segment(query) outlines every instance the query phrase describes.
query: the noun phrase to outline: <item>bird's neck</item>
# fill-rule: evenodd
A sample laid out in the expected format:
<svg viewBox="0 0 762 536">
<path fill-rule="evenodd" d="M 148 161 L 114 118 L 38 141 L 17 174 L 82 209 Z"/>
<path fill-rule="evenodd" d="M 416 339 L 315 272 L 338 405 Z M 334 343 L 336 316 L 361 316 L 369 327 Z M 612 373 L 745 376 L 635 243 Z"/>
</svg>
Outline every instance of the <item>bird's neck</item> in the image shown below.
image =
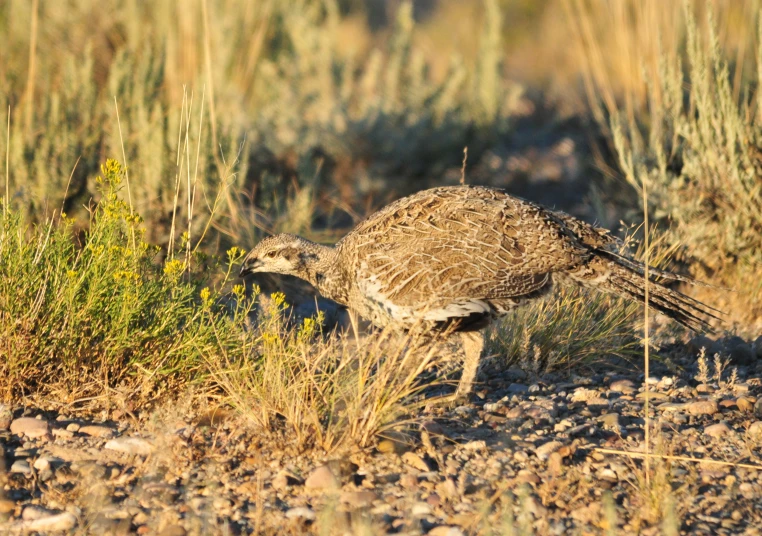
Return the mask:
<svg viewBox="0 0 762 536">
<path fill-rule="evenodd" d="M 348 299 L 346 284 L 343 281 L 339 257 L 339 251 L 334 247 L 322 245 L 310 242 L 303 253 L 303 262 L 297 276 L 310 282 L 320 293 L 324 297 L 345 305 Z"/>
</svg>

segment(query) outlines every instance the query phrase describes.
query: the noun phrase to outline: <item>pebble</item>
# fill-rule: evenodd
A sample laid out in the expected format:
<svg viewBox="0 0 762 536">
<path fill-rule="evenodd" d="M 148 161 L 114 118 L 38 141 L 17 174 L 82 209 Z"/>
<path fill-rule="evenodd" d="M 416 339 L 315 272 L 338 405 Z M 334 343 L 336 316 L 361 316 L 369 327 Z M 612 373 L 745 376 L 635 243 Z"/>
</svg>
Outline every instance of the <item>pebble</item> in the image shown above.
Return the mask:
<svg viewBox="0 0 762 536">
<path fill-rule="evenodd" d="M 78 432 L 93 437 L 97 437 L 101 438 L 110 437 L 114 435 L 114 430 L 108 427 L 100 425 L 87 425 L 79 428 Z"/>
<path fill-rule="evenodd" d="M 50 470 L 51 466 L 50 459 L 45 456 L 41 456 L 34 462 L 33 467 L 38 471 Z"/>
<path fill-rule="evenodd" d="M 750 345 L 745 342 L 737 345 L 731 349 L 729 353 L 731 361 L 733 364 L 741 366 L 747 366 L 753 364 L 756 358 Z"/>
<path fill-rule="evenodd" d="M 16 460 L 12 465 L 10 471 L 11 473 L 26 474 L 31 474 L 32 472 L 31 468 L 29 464 L 26 460 Z"/>
<path fill-rule="evenodd" d="M 749 436 L 755 439 L 762 439 L 762 421 L 756 421 L 750 425 L 747 431 Z"/>
<path fill-rule="evenodd" d="M 107 441 L 104 446 L 105 449 L 112 450 L 128 454 L 147 456 L 153 451 L 154 447 L 151 442 L 143 438 L 128 436 L 121 436 Z"/>
<path fill-rule="evenodd" d="M 424 461 L 422 457 L 415 453 L 411 452 L 405 452 L 402 457 L 402 461 L 406 464 L 414 468 L 424 472 L 428 472 L 429 468 L 428 464 Z"/>
<path fill-rule="evenodd" d="M 511 383 L 508 387 L 507 392 L 513 394 L 519 394 L 528 392 L 529 388 L 527 385 L 518 383 Z"/>
<path fill-rule="evenodd" d="M 621 426 L 620 419 L 620 415 L 616 413 L 606 413 L 601 419 L 601 423 L 605 429 L 618 430 Z"/>
<path fill-rule="evenodd" d="M 551 453 L 558 451 L 564 445 L 559 441 L 551 441 L 536 448 L 535 453 L 538 458 L 543 461 L 547 460 Z"/>
<path fill-rule="evenodd" d="M 637 389 L 634 384 L 631 380 L 624 379 L 615 381 L 610 384 L 610 391 L 625 394 L 631 394 L 635 393 Z"/>
<path fill-rule="evenodd" d="M 736 404 L 739 410 L 743 412 L 749 412 L 753 410 L 754 406 L 754 402 L 750 399 L 746 397 L 740 397 L 736 400 Z"/>
<path fill-rule="evenodd" d="M 601 397 L 594 397 L 587 400 L 587 405 L 590 409 L 597 410 L 605 409 L 610 406 L 610 402 L 608 399 Z"/>
<path fill-rule="evenodd" d="M 0 498 L 0 515 L 6 515 L 11 513 L 15 511 L 16 506 L 15 502 L 7 499 Z"/>
<path fill-rule="evenodd" d="M 700 400 L 689 403 L 686 409 L 689 414 L 696 415 L 712 415 L 718 412 L 719 409 L 717 403 L 713 400 Z"/>
<path fill-rule="evenodd" d="M 10 407 L 4 404 L 0 404 L 0 432 L 8 429 L 12 421 L 12 412 Z"/>
<path fill-rule="evenodd" d="M 646 398 L 646 394 L 650 400 L 664 400 L 670 398 L 667 394 L 657 391 L 649 390 L 647 393 L 644 391 L 637 394 L 635 398 L 641 399 L 641 400 Z"/>
<path fill-rule="evenodd" d="M 309 489 L 336 489 L 340 487 L 340 482 L 328 466 L 324 465 L 314 470 L 305 481 L 305 487 Z"/>
<path fill-rule="evenodd" d="M 24 521 L 18 525 L 22 532 L 57 532 L 68 531 L 74 528 L 77 523 L 77 518 L 71 513 L 67 512 L 63 512 L 58 514 L 32 520 Z"/>
<path fill-rule="evenodd" d="M 417 502 L 412 505 L 411 511 L 412 515 L 416 517 L 423 517 L 431 514 L 431 506 L 424 502 Z"/>
<path fill-rule="evenodd" d="M 70 439 L 74 437 L 74 433 L 70 431 L 63 429 L 58 428 L 54 428 L 53 430 L 52 428 L 52 433 L 55 437 L 63 439 Z"/>
<path fill-rule="evenodd" d="M 378 498 L 375 492 L 369 491 L 348 491 L 341 494 L 339 501 L 355 508 L 360 508 L 369 506 Z"/>
<path fill-rule="evenodd" d="M 182 526 L 176 524 L 172 524 L 167 526 L 159 532 L 157 536 L 186 536 L 187 532 Z"/>
<path fill-rule="evenodd" d="M 432 528 L 427 534 L 430 536 L 463 536 L 465 534 L 461 528 L 454 526 L 450 526 L 443 525 Z"/>
<path fill-rule="evenodd" d="M 724 436 L 730 433 L 732 431 L 725 422 L 720 422 L 715 424 L 709 425 L 704 428 L 704 433 L 710 437 L 719 438 Z"/>
<path fill-rule="evenodd" d="M 21 518 L 28 521 L 40 519 L 54 515 L 58 513 L 43 507 L 35 505 L 25 506 L 22 512 Z"/>
<path fill-rule="evenodd" d="M 285 516 L 289 519 L 300 519 L 305 520 L 312 521 L 316 519 L 316 515 L 314 511 L 307 507 L 295 507 L 286 511 Z"/>
<path fill-rule="evenodd" d="M 11 422 L 10 426 L 10 430 L 13 434 L 20 435 L 30 438 L 37 438 L 47 436 L 49 428 L 47 420 L 28 417 L 21 417 Z"/>
<path fill-rule="evenodd" d="M 299 479 L 287 471 L 280 471 L 273 479 L 271 482 L 272 488 L 279 490 L 283 490 L 290 486 L 300 484 L 301 482 Z"/>
<path fill-rule="evenodd" d="M 410 447 L 407 443 L 386 438 L 380 441 L 377 446 L 378 451 L 384 454 L 400 454 L 410 449 Z"/>
</svg>

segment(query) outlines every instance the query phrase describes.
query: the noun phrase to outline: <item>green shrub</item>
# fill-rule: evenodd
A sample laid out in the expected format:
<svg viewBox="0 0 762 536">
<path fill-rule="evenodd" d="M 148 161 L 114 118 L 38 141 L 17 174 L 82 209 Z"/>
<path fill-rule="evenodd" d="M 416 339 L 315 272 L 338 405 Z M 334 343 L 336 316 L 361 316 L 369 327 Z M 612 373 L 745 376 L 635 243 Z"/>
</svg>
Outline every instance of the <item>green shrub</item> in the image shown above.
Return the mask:
<svg viewBox="0 0 762 536">
<path fill-rule="evenodd" d="M 219 291 L 209 289 L 209 278 L 191 267 L 198 260 L 191 256 L 158 262 L 159 249 L 146 243 L 141 218 L 118 196 L 124 180 L 124 170 L 115 160 L 108 160 L 97 180 L 102 187 L 103 201 L 92 207 L 89 229 L 75 238 L 71 221 L 63 214 L 31 227 L 20 212 L 3 207 L 0 240 L 0 370 L 2 396 L 6 398 L 62 390 L 68 400 L 109 393 L 113 389 L 145 399 L 174 386 L 200 381 L 205 377 L 204 357 L 225 348 L 235 352 L 247 311 L 243 304 L 228 314 L 218 314 Z M 228 269 L 216 288 L 221 288 L 230 278 L 230 268 L 241 256 L 239 249 L 229 252 Z M 243 295 L 242 286 L 235 291 Z"/>
</svg>

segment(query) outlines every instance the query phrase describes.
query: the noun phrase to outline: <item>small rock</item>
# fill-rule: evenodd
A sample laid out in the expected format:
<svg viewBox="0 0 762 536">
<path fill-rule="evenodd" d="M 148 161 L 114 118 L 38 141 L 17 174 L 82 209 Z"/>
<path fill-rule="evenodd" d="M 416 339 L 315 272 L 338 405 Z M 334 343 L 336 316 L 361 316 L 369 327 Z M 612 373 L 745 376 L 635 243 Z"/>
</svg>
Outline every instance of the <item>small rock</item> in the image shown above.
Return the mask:
<svg viewBox="0 0 762 536">
<path fill-rule="evenodd" d="M 311 489 L 335 489 L 340 487 L 340 482 L 328 466 L 324 465 L 315 469 L 305 481 L 305 487 Z"/>
<path fill-rule="evenodd" d="M 12 412 L 10 407 L 4 404 L 0 404 L 0 432 L 8 429 L 12 421 Z"/>
<path fill-rule="evenodd" d="M 737 401 L 732 399 L 724 399 L 719 402 L 719 407 L 724 408 L 730 408 L 737 407 Z"/>
<path fill-rule="evenodd" d="M 599 479 L 614 483 L 618 482 L 618 478 L 616 474 L 612 469 L 608 468 L 604 468 L 597 472 L 597 476 Z"/>
<path fill-rule="evenodd" d="M 299 479 L 287 471 L 280 471 L 273 479 L 271 483 L 272 487 L 278 490 L 283 490 L 290 486 L 297 485 L 301 483 L 300 479 Z"/>
<path fill-rule="evenodd" d="M 23 435 L 29 438 L 36 438 L 46 436 L 49 428 L 47 420 L 28 417 L 22 417 L 11 422 L 10 427 L 10 431 L 14 434 L 19 435 Z"/>
<path fill-rule="evenodd" d="M 432 528 L 427 534 L 430 536 L 465 536 L 463 530 L 458 527 L 454 526 L 445 526 L 443 525 Z"/>
<path fill-rule="evenodd" d="M 749 436 L 755 439 L 762 439 L 762 421 L 756 421 L 750 425 L 747 431 Z"/>
<path fill-rule="evenodd" d="M 517 394 L 524 393 L 528 392 L 529 388 L 527 385 L 523 384 L 515 383 L 511 383 L 508 387 L 507 392 L 513 394 Z"/>
<path fill-rule="evenodd" d="M 472 451 L 486 450 L 487 448 L 486 441 L 482 440 L 472 440 L 462 445 L 463 450 Z"/>
<path fill-rule="evenodd" d="M 406 489 L 414 489 L 418 487 L 418 478 L 414 475 L 406 474 L 401 477 L 399 481 L 401 486 Z"/>
<path fill-rule="evenodd" d="M 72 422 L 67 425 L 66 430 L 70 432 L 78 432 L 82 426 L 78 423 Z"/>
<path fill-rule="evenodd" d="M 605 398 L 601 397 L 594 397 L 589 399 L 588 399 L 586 403 L 588 408 L 595 410 L 599 410 L 608 408 L 610 404 L 609 400 Z"/>
<path fill-rule="evenodd" d="M 176 524 L 172 524 L 167 526 L 159 532 L 157 536 L 186 536 L 187 532 L 182 526 Z"/>
<path fill-rule="evenodd" d="M 443 426 L 437 422 L 432 420 L 421 422 L 421 429 L 424 430 L 433 436 L 445 436 L 446 432 Z M 493 411 L 498 410 L 499 404 L 492 404 L 488 403 L 484 405 L 485 411 Z M 493 409 L 488 409 L 489 406 Z"/>
<path fill-rule="evenodd" d="M 52 428 L 52 433 L 55 437 L 63 439 L 70 439 L 74 437 L 74 434 L 70 431 L 63 429 L 58 428 L 54 428 L 53 430 Z"/>
<path fill-rule="evenodd" d="M 551 453 L 558 451 L 564 445 L 559 441 L 551 441 L 536 448 L 535 453 L 538 458 L 543 461 L 547 460 Z"/>
<path fill-rule="evenodd" d="M 54 515 L 58 513 L 43 507 L 35 505 L 31 505 L 25 507 L 22 512 L 21 518 L 27 521 L 40 519 Z"/>
<path fill-rule="evenodd" d="M 34 461 L 33 467 L 38 471 L 50 470 L 51 464 L 49 458 L 45 457 L 46 456 L 42 456 Z"/>
<path fill-rule="evenodd" d="M 25 474 L 31 474 L 32 472 L 31 468 L 29 464 L 26 460 L 16 460 L 12 465 L 10 469 L 10 473 Z"/>
<path fill-rule="evenodd" d="M 641 400 L 646 398 L 646 394 L 650 400 L 662 400 L 670 398 L 667 394 L 657 391 L 649 390 L 647 393 L 644 391 L 637 394 L 635 398 L 641 399 Z"/>
<path fill-rule="evenodd" d="M 610 389 L 612 392 L 616 392 L 624 394 L 630 394 L 635 393 L 637 389 L 632 381 L 627 379 L 614 381 L 610 385 Z"/>
<path fill-rule="evenodd" d="M 710 437 L 719 438 L 724 436 L 731 432 L 731 430 L 725 422 L 721 422 L 704 427 L 704 433 Z"/>
<path fill-rule="evenodd" d="M 686 407 L 688 413 L 694 415 L 712 415 L 718 412 L 719 409 L 717 403 L 713 400 L 698 400 L 688 404 L 687 409 Z"/>
<path fill-rule="evenodd" d="M 729 351 L 731 362 L 734 364 L 740 366 L 747 366 L 752 364 L 756 359 L 751 346 L 745 342 L 734 347 Z"/>
<path fill-rule="evenodd" d="M 713 346 L 715 342 L 711 338 L 701 335 L 694 337 L 688 342 L 687 347 L 690 352 L 697 355 L 700 353 L 702 348 L 708 353 Z"/>
<path fill-rule="evenodd" d="M 423 472 L 428 472 L 430 469 L 427 463 L 418 454 L 411 452 L 406 452 L 402 457 L 402 461 L 406 464 L 419 470 Z"/>
<path fill-rule="evenodd" d="M 316 515 L 314 511 L 307 507 L 294 507 L 285 512 L 285 516 L 289 519 L 300 519 L 305 520 L 312 521 L 316 519 Z"/>
<path fill-rule="evenodd" d="M 127 436 L 122 436 L 110 440 L 105 443 L 104 448 L 133 455 L 147 456 L 153 451 L 154 447 L 151 442 L 143 438 Z"/>
<path fill-rule="evenodd" d="M 114 430 L 108 427 L 100 425 L 88 425 L 82 426 L 78 432 L 93 437 L 97 437 L 101 438 L 110 437 L 114 434 Z"/>
<path fill-rule="evenodd" d="M 762 397 L 759 397 L 756 401 L 754 405 L 754 415 L 759 416 L 757 417 L 762 417 Z"/>
<path fill-rule="evenodd" d="M 514 460 L 515 460 L 520 463 L 522 463 L 526 462 L 529 458 L 529 456 L 525 451 L 521 450 L 517 450 L 513 455 Z"/>
<path fill-rule="evenodd" d="M 613 430 L 619 430 L 621 426 L 620 419 L 620 415 L 616 413 L 609 413 L 604 415 L 601 419 L 601 423 L 603 428 Z"/>
<path fill-rule="evenodd" d="M 360 508 L 370 506 L 377 498 L 376 492 L 368 491 L 349 491 L 341 494 L 340 499 L 341 502 L 355 508 Z"/>
<path fill-rule="evenodd" d="M 417 502 L 413 504 L 411 511 L 412 515 L 416 517 L 423 517 L 431 514 L 431 507 L 427 503 L 421 502 Z"/>
<path fill-rule="evenodd" d="M 387 438 L 380 441 L 377 446 L 377 450 L 381 453 L 386 454 L 400 454 L 410 449 L 410 445 L 405 442 Z"/>
<path fill-rule="evenodd" d="M 77 523 L 77 518 L 72 514 L 68 512 L 58 514 L 38 519 L 22 522 L 21 527 L 24 532 L 59 532 L 68 531 L 74 528 Z"/>
<path fill-rule="evenodd" d="M 6 515 L 11 513 L 15 511 L 16 506 L 15 502 L 7 499 L 0 498 L 0 515 Z"/>
</svg>

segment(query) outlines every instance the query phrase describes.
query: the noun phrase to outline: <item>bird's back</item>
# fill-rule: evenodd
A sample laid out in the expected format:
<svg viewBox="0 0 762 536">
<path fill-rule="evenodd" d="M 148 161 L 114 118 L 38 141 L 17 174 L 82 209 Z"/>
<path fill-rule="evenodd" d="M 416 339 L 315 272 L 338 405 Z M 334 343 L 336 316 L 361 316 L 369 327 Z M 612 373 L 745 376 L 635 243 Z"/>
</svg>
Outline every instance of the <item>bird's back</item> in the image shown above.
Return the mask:
<svg viewBox="0 0 762 536">
<path fill-rule="evenodd" d="M 420 192 L 391 204 L 363 221 L 337 245 L 349 279 L 355 283 L 353 298 L 357 305 L 382 309 L 374 312 L 398 320 L 426 319 L 439 321 L 476 314 L 495 313 L 502 303 L 510 305 L 511 300 L 531 295 L 548 286 L 553 272 L 570 270 L 584 262 L 590 254 L 590 248 L 556 213 L 493 188 L 468 186 L 437 188 Z M 589 239 L 605 241 L 606 237 L 591 226 L 575 220 L 582 230 L 591 233 Z"/>
</svg>

